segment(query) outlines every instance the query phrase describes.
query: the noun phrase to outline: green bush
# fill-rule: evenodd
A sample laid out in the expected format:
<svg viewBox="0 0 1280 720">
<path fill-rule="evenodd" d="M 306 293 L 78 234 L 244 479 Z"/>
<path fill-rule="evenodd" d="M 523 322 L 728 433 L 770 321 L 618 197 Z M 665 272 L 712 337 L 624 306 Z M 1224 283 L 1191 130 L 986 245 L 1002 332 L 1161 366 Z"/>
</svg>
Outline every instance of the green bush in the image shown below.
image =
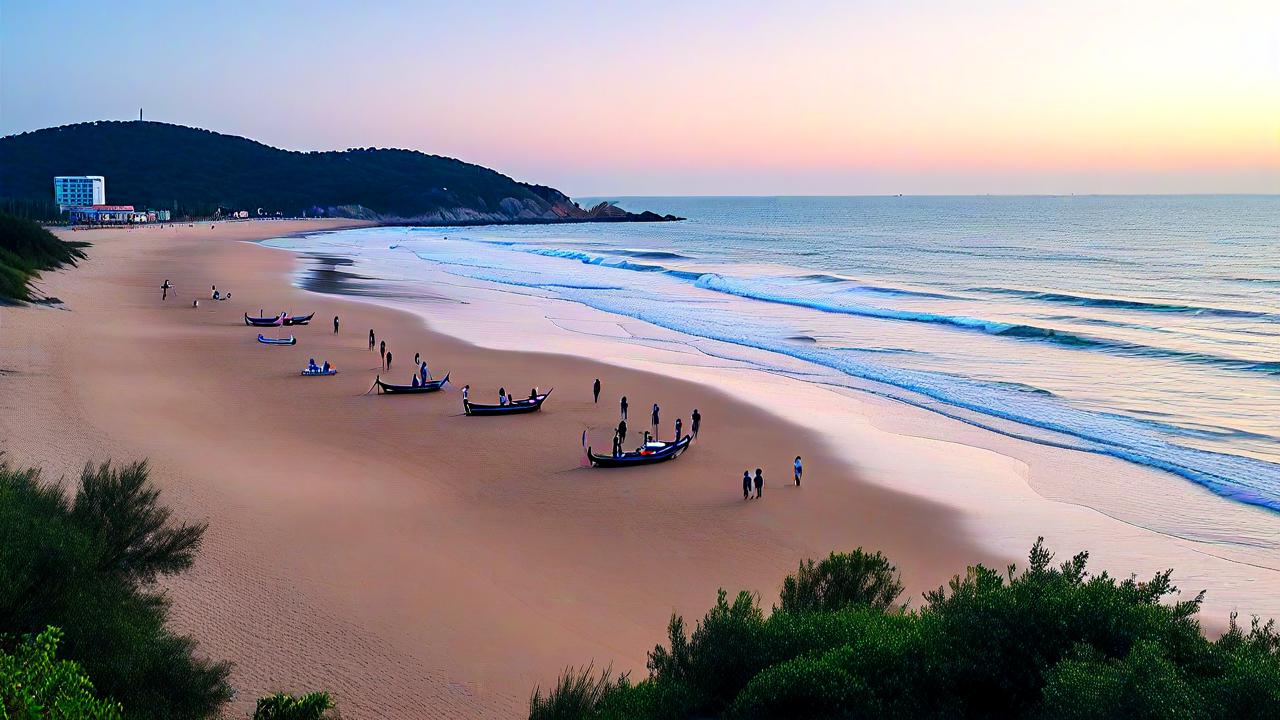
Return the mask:
<svg viewBox="0 0 1280 720">
<path fill-rule="evenodd" d="M 868 554 L 860 547 L 851 553 L 831 553 L 829 557 L 817 563 L 810 559 L 801 563 L 795 575 L 785 578 L 780 596 L 781 610 L 794 613 L 838 610 L 850 605 L 863 605 L 883 611 L 892 608 L 904 589 L 896 568 L 880 553 Z"/>
<path fill-rule="evenodd" d="M 323 720 L 334 716 L 329 712 L 336 707 L 331 697 L 327 692 L 314 692 L 299 696 L 281 692 L 259 699 L 252 720 Z"/>
<path fill-rule="evenodd" d="M 82 249 L 89 243 L 63 241 L 33 221 L 0 212 L 0 301 L 30 301 L 34 299 L 31 290 L 31 283 L 42 271 L 54 269 L 66 265 L 74 265 L 86 256 Z"/>
<path fill-rule="evenodd" d="M 48 627 L 44 631 L 17 644 L 11 654 L 0 648 L 0 718 L 15 720 L 118 720 L 123 716 L 120 704 L 96 697 L 94 685 L 76 662 L 56 659 L 56 650 L 63 634 L 58 628 Z"/>
<path fill-rule="evenodd" d="M 147 480 L 147 465 L 85 467 L 75 497 L 69 502 L 61 487 L 42 483 L 36 470 L 17 470 L 0 463 L 0 580 L 0 631 L 12 635 L 33 634 L 53 624 L 65 632 L 62 653 L 82 666 L 99 691 L 120 702 L 130 718 L 191 718 L 212 716 L 232 694 L 226 680 L 230 666 L 196 656 L 194 640 L 173 633 L 166 627 L 170 602 L 150 585 L 157 575 L 172 574 L 189 567 L 204 530 L 203 526 L 174 525 Z"/>
</svg>

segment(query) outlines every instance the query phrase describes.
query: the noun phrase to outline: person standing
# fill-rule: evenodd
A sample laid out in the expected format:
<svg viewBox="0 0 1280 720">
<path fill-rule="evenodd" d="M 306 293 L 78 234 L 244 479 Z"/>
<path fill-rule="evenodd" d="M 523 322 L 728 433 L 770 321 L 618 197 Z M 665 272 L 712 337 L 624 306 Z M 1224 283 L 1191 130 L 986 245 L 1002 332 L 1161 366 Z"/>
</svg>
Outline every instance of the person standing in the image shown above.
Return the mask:
<svg viewBox="0 0 1280 720">
<path fill-rule="evenodd" d="M 420 370 L 419 369 L 421 380 L 421 382 L 425 384 L 430 378 L 429 369 L 425 362 L 421 362 L 419 366 Z"/>
<path fill-rule="evenodd" d="M 376 340 L 375 339 L 375 333 L 373 329 L 370 329 L 369 334 L 369 350 L 371 351 L 374 349 Z"/>
<path fill-rule="evenodd" d="M 469 384 L 462 387 L 462 396 L 464 407 L 469 403 Z"/>
<path fill-rule="evenodd" d="M 415 352 L 414 361 L 415 368 L 416 367 L 421 365 L 420 353 Z"/>
<path fill-rule="evenodd" d="M 742 485 L 744 500 L 749 500 L 752 486 L 752 482 L 749 470 L 744 470 Z"/>
<path fill-rule="evenodd" d="M 691 418 L 691 431 L 693 439 L 697 438 L 699 433 L 701 418 L 699 411 L 695 408 L 692 413 Z"/>
<path fill-rule="evenodd" d="M 795 484 L 798 488 L 801 484 L 803 469 L 802 460 L 800 456 L 796 456 L 794 463 L 794 476 Z"/>
<path fill-rule="evenodd" d="M 335 315 L 333 319 L 333 330 L 334 334 L 339 334 L 339 316 Z"/>
<path fill-rule="evenodd" d="M 593 392 L 594 402 L 598 404 L 599 397 L 601 390 L 601 382 L 599 378 L 596 378 L 593 385 Z"/>
<path fill-rule="evenodd" d="M 681 439 L 682 425 L 682 418 L 677 418 L 675 422 L 675 441 L 679 441 Z"/>
<path fill-rule="evenodd" d="M 384 357 L 385 363 L 385 369 L 389 371 L 391 366 L 392 360 L 392 352 L 387 352 Z"/>
<path fill-rule="evenodd" d="M 620 403 L 621 417 L 624 421 L 628 416 L 628 401 L 626 396 L 622 396 Z"/>
<path fill-rule="evenodd" d="M 612 453 L 614 457 L 619 457 L 622 453 L 622 444 L 618 434 L 615 432 L 613 439 L 612 449 Z"/>
<path fill-rule="evenodd" d="M 625 418 L 619 422 L 616 432 L 620 443 L 621 444 L 625 443 L 627 432 L 627 424 Z"/>
<path fill-rule="evenodd" d="M 651 421 L 655 434 L 660 422 L 660 413 L 659 406 L 656 402 L 652 407 Z"/>
<path fill-rule="evenodd" d="M 381 340 L 379 346 L 380 356 L 382 357 L 384 366 L 386 361 L 385 359 L 386 355 L 386 345 L 385 340 Z"/>
<path fill-rule="evenodd" d="M 754 482 L 756 493 L 756 498 L 758 499 L 762 497 L 762 492 L 764 484 L 764 477 L 760 468 L 757 468 L 755 472 Z"/>
<path fill-rule="evenodd" d="M 162 285 L 162 301 L 167 299 L 167 290 L 172 287 L 169 280 L 165 279 L 164 283 Z"/>
</svg>

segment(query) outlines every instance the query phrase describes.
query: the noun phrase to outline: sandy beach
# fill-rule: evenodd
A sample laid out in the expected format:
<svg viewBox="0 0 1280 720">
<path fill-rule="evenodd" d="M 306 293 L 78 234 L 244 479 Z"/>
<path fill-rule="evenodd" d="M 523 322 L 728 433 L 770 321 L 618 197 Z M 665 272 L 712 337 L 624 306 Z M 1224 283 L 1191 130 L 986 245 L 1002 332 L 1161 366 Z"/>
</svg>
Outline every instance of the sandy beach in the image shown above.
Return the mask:
<svg viewBox="0 0 1280 720">
<path fill-rule="evenodd" d="M 346 718 L 511 717 L 522 714 L 531 690 L 569 664 L 596 663 L 643 675 L 646 651 L 660 641 L 672 610 L 700 618 L 720 587 L 757 591 L 766 607 L 776 599 L 779 582 L 801 559 L 861 546 L 884 551 L 900 568 L 912 600 L 969 564 L 1018 562 L 1038 534 L 1063 556 L 1088 548 L 1097 570 L 1146 574 L 1172 566 L 1184 591 L 1210 590 L 1202 620 L 1219 628 L 1231 610 L 1280 617 L 1280 554 L 1275 545 L 1244 547 L 1183 538 L 1128 522 L 1125 507 L 1149 493 L 1184 493 L 1223 527 L 1257 520 L 1265 510 L 1238 505 L 1165 475 L 1111 458 L 1020 441 L 868 393 L 802 382 L 692 353 L 680 343 L 637 345 L 603 331 L 586 340 L 563 327 L 625 327 L 608 314 L 530 296 L 519 301 L 478 284 L 422 287 L 413 299 L 374 302 L 300 290 L 292 281 L 302 262 L 295 254 L 242 241 L 346 227 L 336 220 L 203 224 L 74 233 L 94 243 L 81 267 L 46 275 L 40 286 L 62 306 L 0 307 L 0 448 L 13 463 L 42 465 L 49 477 L 74 475 L 86 461 L 151 459 L 164 499 L 180 518 L 210 523 L 195 570 L 169 584 L 178 622 L 209 656 L 235 661 L 228 717 L 242 717 L 258 695 L 277 690 L 330 689 Z M 696 406 L 705 419 L 698 443 L 675 463 L 618 472 L 585 469 L 578 440 L 584 431 L 606 448 L 621 394 L 630 398 L 632 439 L 648 426 L 648 407 L 661 404 L 663 437 Z M 454 382 L 443 394 L 386 398 L 368 392 L 381 363 L 366 345 L 370 327 L 395 355 L 390 380 L 407 383 L 416 351 Z M 507 418 L 463 418 L 459 390 L 467 383 L 474 399 L 496 398 L 497 389 L 556 388 L 541 414 Z M 260 311 L 316 314 L 293 347 L 266 347 L 240 317 Z M 740 473 L 758 466 L 769 480 L 762 500 L 742 501 Z M 298 377 L 309 357 L 338 367 L 334 378 Z M 789 467 L 796 454 L 805 457 L 806 484 L 793 487 Z M 234 301 L 210 301 L 211 285 L 233 292 Z M 604 385 L 599 404 L 592 403 L 591 381 Z M 163 302 L 159 287 L 166 278 L 176 286 Z"/>
</svg>

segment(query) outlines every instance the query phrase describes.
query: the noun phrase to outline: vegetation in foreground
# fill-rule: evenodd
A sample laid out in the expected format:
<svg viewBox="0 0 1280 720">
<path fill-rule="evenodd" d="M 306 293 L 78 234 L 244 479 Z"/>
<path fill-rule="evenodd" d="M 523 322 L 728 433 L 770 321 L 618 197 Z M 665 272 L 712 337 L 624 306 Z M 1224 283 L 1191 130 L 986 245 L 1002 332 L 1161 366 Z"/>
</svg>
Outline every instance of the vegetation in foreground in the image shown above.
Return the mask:
<svg viewBox="0 0 1280 720">
<path fill-rule="evenodd" d="M 722 589 L 714 606 L 689 634 L 683 618 L 672 614 L 666 643 L 649 653 L 649 678 L 637 682 L 584 668 L 567 670 L 549 691 L 535 690 L 530 703 L 530 720 L 574 719 L 783 718 L 1033 718 L 1040 720 L 1110 718 L 1217 720 L 1280 717 L 1280 638 L 1272 622 L 1241 628 L 1233 615 L 1229 631 L 1213 642 L 1205 637 L 1196 618 L 1203 596 L 1165 603 L 1175 592 L 1168 570 L 1144 582 L 1086 573 L 1087 552 L 1055 566 L 1050 552 L 1037 542 L 1020 574 L 1012 565 L 1003 573 L 978 565 L 926 596 L 918 611 L 897 602 L 902 590 L 895 568 L 882 555 L 856 551 L 806 563 L 784 581 L 780 604 L 767 615 L 745 590 L 731 600 Z"/>
<path fill-rule="evenodd" d="M 90 243 L 63 241 L 37 223 L 5 213 L 0 213 L 0 303 L 7 301 L 29 302 L 37 299 L 32 290 L 32 283 L 42 271 L 55 269 L 64 265 L 74 265 L 86 256 L 82 249 Z"/>
<path fill-rule="evenodd" d="M 167 626 L 170 602 L 155 586 L 157 578 L 187 571 L 198 551 L 206 526 L 175 523 L 150 482 L 148 464 L 86 466 L 71 498 L 60 485 L 43 483 L 36 469 L 14 469 L 0 461 L 0 648 L 0 718 L 144 718 L 167 719 L 215 717 L 232 694 L 227 678 L 231 665 L 198 656 L 194 639 L 173 633 Z M 333 701 L 325 692 L 296 697 L 279 694 L 260 700 L 255 718 L 263 720 L 317 720 L 332 717 Z"/>
</svg>

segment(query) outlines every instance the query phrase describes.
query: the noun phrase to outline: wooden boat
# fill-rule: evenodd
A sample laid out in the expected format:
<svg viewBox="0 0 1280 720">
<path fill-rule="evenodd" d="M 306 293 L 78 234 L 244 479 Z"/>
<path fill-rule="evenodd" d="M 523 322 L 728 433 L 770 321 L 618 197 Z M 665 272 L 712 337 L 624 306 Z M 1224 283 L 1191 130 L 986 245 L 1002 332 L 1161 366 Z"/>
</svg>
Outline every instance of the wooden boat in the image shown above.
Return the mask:
<svg viewBox="0 0 1280 720">
<path fill-rule="evenodd" d="M 283 316 L 283 325 L 287 326 L 298 325 L 307 325 L 314 316 L 314 312 L 304 316 Z"/>
<path fill-rule="evenodd" d="M 295 336 L 292 335 L 287 338 L 268 338 L 261 334 L 258 334 L 258 342 L 270 345 L 295 345 L 297 341 Z"/>
<path fill-rule="evenodd" d="M 444 377 L 438 380 L 430 380 L 417 386 L 411 385 L 391 384 L 380 381 L 380 376 L 375 380 L 375 384 L 381 393 L 392 394 L 418 394 L 434 392 L 443 389 L 444 385 L 448 383 L 450 374 L 446 373 Z"/>
<path fill-rule="evenodd" d="M 248 316 L 246 311 L 244 315 L 245 324 L 249 326 L 267 327 L 274 326 L 284 325 L 285 313 L 272 317 L 252 317 Z"/>
<path fill-rule="evenodd" d="M 654 464 L 674 459 L 683 453 L 688 447 L 691 441 L 691 436 L 686 435 L 678 440 L 664 443 L 656 442 L 650 442 L 643 448 L 639 450 L 626 452 L 616 456 L 611 454 L 595 454 L 588 446 L 587 451 L 588 459 L 593 467 L 607 468 L 630 467 Z"/>
<path fill-rule="evenodd" d="M 482 416 L 505 415 L 528 413 L 538 411 L 554 388 L 545 393 L 533 397 L 535 398 L 510 401 L 507 405 L 489 404 L 480 404 L 464 401 L 464 412 L 470 416 Z"/>
<path fill-rule="evenodd" d="M 322 368 L 319 368 L 315 370 L 306 369 L 302 370 L 300 374 L 303 376 L 328 376 L 337 374 L 337 369 L 331 366 L 327 371 Z"/>
</svg>

